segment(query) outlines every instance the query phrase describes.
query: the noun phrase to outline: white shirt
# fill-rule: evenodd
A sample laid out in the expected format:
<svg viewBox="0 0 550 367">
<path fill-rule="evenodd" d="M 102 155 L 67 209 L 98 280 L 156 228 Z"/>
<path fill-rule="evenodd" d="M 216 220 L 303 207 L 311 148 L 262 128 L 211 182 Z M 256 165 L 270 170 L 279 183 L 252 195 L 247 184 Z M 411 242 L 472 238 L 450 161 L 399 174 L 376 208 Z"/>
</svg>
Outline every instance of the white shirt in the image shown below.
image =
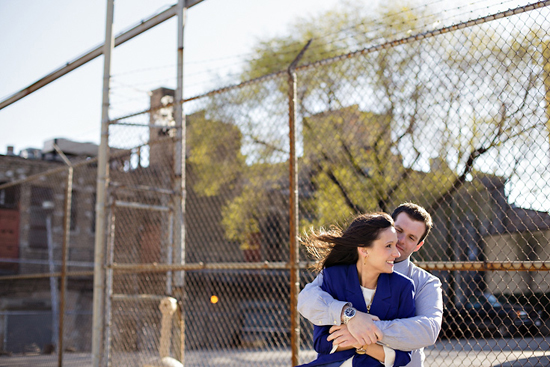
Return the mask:
<svg viewBox="0 0 550 367">
<path fill-rule="evenodd" d="M 388 347 L 383 345 L 385 355 L 385 359 L 384 363 L 385 367 L 393 367 L 396 355 L 394 350 Z M 372 303 L 376 289 L 371 289 L 361 286 L 360 285 L 366 304 L 368 308 Z M 339 367 L 352 367 L 353 356 L 347 360 Z M 335 345 L 332 350 L 331 353 L 335 352 L 337 348 L 337 345 Z"/>
</svg>

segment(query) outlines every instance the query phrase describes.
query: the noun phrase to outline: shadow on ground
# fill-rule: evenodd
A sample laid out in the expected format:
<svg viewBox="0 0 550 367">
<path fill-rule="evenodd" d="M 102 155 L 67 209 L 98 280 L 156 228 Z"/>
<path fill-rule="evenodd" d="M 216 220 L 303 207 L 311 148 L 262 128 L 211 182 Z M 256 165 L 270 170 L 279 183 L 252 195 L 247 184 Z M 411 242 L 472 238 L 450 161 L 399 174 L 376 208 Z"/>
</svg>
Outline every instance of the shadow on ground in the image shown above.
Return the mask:
<svg viewBox="0 0 550 367">
<path fill-rule="evenodd" d="M 531 367 L 538 366 L 550 366 L 550 356 L 543 356 L 539 357 L 535 357 L 520 359 L 516 361 L 512 361 L 501 364 L 496 365 L 493 367 L 508 367 L 533 366 Z"/>
</svg>

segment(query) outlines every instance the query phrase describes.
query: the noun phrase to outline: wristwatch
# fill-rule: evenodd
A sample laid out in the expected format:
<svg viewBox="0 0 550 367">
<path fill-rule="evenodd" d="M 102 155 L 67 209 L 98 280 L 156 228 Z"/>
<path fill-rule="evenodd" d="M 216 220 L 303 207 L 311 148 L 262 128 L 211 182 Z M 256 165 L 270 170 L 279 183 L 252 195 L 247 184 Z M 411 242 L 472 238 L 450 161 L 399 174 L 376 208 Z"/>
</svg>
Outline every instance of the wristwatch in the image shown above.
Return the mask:
<svg viewBox="0 0 550 367">
<path fill-rule="evenodd" d="M 345 309 L 343 315 L 343 323 L 347 325 L 352 318 L 356 315 L 356 309 L 353 307 L 349 307 Z"/>
</svg>

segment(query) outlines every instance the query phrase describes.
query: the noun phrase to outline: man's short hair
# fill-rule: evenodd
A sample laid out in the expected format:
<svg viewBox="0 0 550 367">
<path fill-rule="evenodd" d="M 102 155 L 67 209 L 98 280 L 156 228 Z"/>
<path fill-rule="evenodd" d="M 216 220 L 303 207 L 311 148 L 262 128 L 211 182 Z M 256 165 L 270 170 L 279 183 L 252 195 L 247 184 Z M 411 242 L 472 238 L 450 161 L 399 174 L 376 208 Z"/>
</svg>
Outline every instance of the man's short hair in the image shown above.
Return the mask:
<svg viewBox="0 0 550 367">
<path fill-rule="evenodd" d="M 398 206 L 392 213 L 392 217 L 395 221 L 397 217 L 400 213 L 406 213 L 411 219 L 419 221 L 424 222 L 426 229 L 424 233 L 418 242 L 418 243 L 422 242 L 426 238 L 430 231 L 433 226 L 433 222 L 430 214 L 421 206 L 410 202 L 406 202 Z"/>
</svg>

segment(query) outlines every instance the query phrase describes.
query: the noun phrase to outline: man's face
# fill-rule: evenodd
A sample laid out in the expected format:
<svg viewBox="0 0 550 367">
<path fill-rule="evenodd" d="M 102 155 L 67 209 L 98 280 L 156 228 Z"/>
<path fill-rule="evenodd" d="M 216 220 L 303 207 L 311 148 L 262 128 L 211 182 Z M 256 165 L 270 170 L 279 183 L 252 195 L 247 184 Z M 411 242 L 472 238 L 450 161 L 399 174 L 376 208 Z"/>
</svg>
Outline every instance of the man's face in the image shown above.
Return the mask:
<svg viewBox="0 0 550 367">
<path fill-rule="evenodd" d="M 398 214 L 397 218 L 395 220 L 395 226 L 398 240 L 397 247 L 401 255 L 394 262 L 399 262 L 405 260 L 414 252 L 418 251 L 423 244 L 423 242 L 418 243 L 426 229 L 424 222 L 412 219 L 408 214 L 403 212 Z"/>
</svg>

